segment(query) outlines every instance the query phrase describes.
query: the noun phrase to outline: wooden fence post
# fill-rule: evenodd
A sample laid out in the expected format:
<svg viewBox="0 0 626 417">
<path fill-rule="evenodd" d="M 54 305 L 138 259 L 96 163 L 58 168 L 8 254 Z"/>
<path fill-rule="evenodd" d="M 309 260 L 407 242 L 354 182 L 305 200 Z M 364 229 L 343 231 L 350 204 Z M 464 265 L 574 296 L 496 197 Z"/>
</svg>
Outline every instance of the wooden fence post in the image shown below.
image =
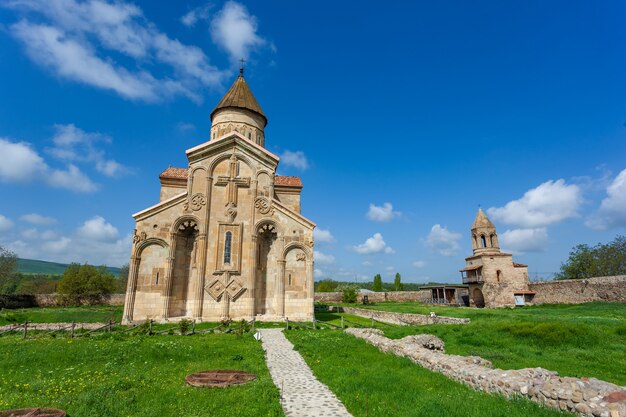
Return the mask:
<svg viewBox="0 0 626 417">
<path fill-rule="evenodd" d="M 341 316 L 341 327 L 342 329 L 346 328 L 344 326 L 344 318 L 345 317 Z"/>
<path fill-rule="evenodd" d="M 74 338 L 75 334 L 75 324 L 76 326 L 75 322 L 72 322 L 71 338 Z"/>
<path fill-rule="evenodd" d="M 255 331 L 255 317 L 252 318 L 252 323 L 251 332 L 254 333 Z"/>
<path fill-rule="evenodd" d="M 371 320 L 372 325 L 371 323 L 371 327 L 374 328 L 375 328 L 374 319 L 373 317 Z"/>
<path fill-rule="evenodd" d="M 316 324 L 316 320 L 314 317 L 313 322 L 313 329 L 315 330 L 317 329 Z"/>
<path fill-rule="evenodd" d="M 23 339 L 26 339 L 27 336 L 28 322 L 27 320 L 24 324 L 24 328 Z"/>
<path fill-rule="evenodd" d="M 195 318 L 192 322 L 192 330 L 191 334 L 195 334 Z"/>
<path fill-rule="evenodd" d="M 289 321 L 287 317 L 286 320 L 286 330 L 289 330 Z"/>
<path fill-rule="evenodd" d="M 149 321 L 149 335 L 152 335 L 152 327 L 153 321 L 151 318 Z"/>
</svg>

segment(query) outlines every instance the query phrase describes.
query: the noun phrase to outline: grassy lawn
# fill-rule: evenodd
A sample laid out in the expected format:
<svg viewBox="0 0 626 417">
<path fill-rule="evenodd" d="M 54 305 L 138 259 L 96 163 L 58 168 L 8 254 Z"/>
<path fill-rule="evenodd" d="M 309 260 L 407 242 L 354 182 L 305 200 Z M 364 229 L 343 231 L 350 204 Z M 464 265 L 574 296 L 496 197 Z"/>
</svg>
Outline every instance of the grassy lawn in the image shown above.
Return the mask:
<svg viewBox="0 0 626 417">
<path fill-rule="evenodd" d="M 65 409 L 71 417 L 84 416 L 173 416 L 283 416 L 278 391 L 273 384 L 265 363 L 261 345 L 249 335 L 239 336 L 228 334 L 183 337 L 163 336 L 135 336 L 114 334 L 82 339 L 53 338 L 21 340 L 18 336 L 0 337 L 0 410 L 27 407 L 53 407 Z M 250 383 L 225 389 L 201 389 L 187 386 L 183 377 L 192 372 L 210 369 L 240 369 L 257 374 L 258 378 Z"/>
<path fill-rule="evenodd" d="M 570 415 L 547 409 L 523 399 L 508 400 L 504 398 L 479 392 L 451 380 L 442 375 L 428 371 L 404 358 L 382 353 L 372 346 L 363 341 L 337 331 L 290 331 L 285 334 L 292 342 L 312 369 L 315 375 L 337 395 L 355 417 L 366 416 L 418 416 L 422 417 L 459 416 L 545 417 Z"/>
<path fill-rule="evenodd" d="M 20 309 L 10 310 L 6 309 L 0 310 L 0 325 L 19 323 L 23 323 L 27 320 L 34 323 L 47 323 L 64 322 L 68 323 L 75 322 L 100 322 L 104 323 L 113 320 L 118 322 L 122 319 L 123 311 L 123 306 L 81 306 L 79 307 L 59 307 L 37 308 Z"/>
<path fill-rule="evenodd" d="M 400 338 L 410 334 L 425 333 L 435 334 L 445 341 L 447 353 L 465 355 L 478 355 L 493 362 L 496 367 L 510 369 L 539 366 L 556 371 L 565 376 L 594 377 L 621 385 L 626 385 L 626 303 L 590 303 L 578 305 L 550 305 L 527 307 L 519 309 L 478 309 L 430 306 L 412 302 L 402 303 L 379 303 L 365 308 L 410 313 L 428 313 L 433 310 L 439 315 L 471 318 L 471 323 L 466 325 L 399 326 L 383 328 L 389 338 Z"/>
</svg>

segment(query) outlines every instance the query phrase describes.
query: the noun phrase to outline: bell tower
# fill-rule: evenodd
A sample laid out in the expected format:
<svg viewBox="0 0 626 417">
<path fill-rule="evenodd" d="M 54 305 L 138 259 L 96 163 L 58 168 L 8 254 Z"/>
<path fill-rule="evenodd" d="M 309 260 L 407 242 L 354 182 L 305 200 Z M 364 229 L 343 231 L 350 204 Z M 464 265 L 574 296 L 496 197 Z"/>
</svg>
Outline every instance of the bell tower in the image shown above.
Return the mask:
<svg viewBox="0 0 626 417">
<path fill-rule="evenodd" d="M 268 122 L 267 118 L 253 94 L 244 77 L 244 69 L 242 65 L 238 77 L 210 115 L 212 124 L 211 129 L 211 140 L 214 140 L 232 131 L 237 131 L 249 140 L 264 148 L 264 129 Z"/>
<path fill-rule="evenodd" d="M 487 253 L 501 253 L 495 226 L 489 219 L 480 207 L 479 209 L 471 229 L 472 237 L 472 244 L 473 254 L 475 255 Z"/>
</svg>

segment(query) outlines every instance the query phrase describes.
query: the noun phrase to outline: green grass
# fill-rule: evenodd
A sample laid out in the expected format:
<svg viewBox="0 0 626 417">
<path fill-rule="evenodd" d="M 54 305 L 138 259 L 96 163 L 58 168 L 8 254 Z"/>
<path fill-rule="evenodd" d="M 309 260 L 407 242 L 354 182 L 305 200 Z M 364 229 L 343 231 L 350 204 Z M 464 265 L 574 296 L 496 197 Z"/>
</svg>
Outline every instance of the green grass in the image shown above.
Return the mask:
<svg viewBox="0 0 626 417">
<path fill-rule="evenodd" d="M 59 307 L 35 308 L 8 310 L 0 310 L 0 325 L 19 323 L 23 323 L 27 320 L 34 323 L 50 323 L 63 322 L 67 323 L 76 322 L 86 323 L 97 322 L 105 323 L 111 320 L 119 322 L 122 318 L 123 312 L 123 306 L 81 306 L 77 307 Z"/>
<path fill-rule="evenodd" d="M 250 336 L 222 335 L 199 335 L 187 337 L 158 336 L 113 335 L 82 339 L 52 338 L 22 340 L 18 337 L 0 337 L 0 409 L 31 407 L 54 407 L 66 410 L 70 416 L 109 416 L 282 416 L 278 391 L 273 384 L 265 363 L 261 345 Z M 250 383 L 224 389 L 202 389 L 186 386 L 184 379 L 188 373 L 210 369 L 238 369 L 257 374 L 258 378 Z"/>
<path fill-rule="evenodd" d="M 446 344 L 446 353 L 465 355 L 477 355 L 489 360 L 497 367 L 505 369 L 516 369 L 528 367 L 542 367 L 559 372 L 562 376 L 593 377 L 626 386 L 626 303 L 591 303 L 576 305 L 549 305 L 526 307 L 519 309 L 480 309 L 445 307 L 423 305 L 413 302 L 402 303 L 379 303 L 365 308 L 399 312 L 428 314 L 432 310 L 439 315 L 471 318 L 471 324 L 463 325 L 402 326 L 384 328 L 386 335 L 391 338 L 400 338 L 410 334 L 429 333 L 439 336 Z"/>
<path fill-rule="evenodd" d="M 502 397 L 479 392 L 451 380 L 442 375 L 428 371 L 406 359 L 383 353 L 361 340 L 338 331 L 290 331 L 285 333 L 312 369 L 315 375 L 337 395 L 355 417 L 366 416 L 409 416 L 432 417 L 447 416 L 467 416 L 486 417 L 490 416 L 523 417 L 530 416 L 537 417 L 560 416 L 570 415 L 544 408 L 525 399 L 508 400 Z"/>
</svg>

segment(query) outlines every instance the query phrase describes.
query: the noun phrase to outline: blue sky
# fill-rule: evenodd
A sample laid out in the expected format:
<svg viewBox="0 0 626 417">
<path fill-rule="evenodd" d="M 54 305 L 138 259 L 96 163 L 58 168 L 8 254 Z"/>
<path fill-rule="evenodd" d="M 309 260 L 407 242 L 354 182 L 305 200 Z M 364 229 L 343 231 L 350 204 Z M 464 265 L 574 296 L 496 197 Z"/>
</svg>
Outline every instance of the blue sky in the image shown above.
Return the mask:
<svg viewBox="0 0 626 417">
<path fill-rule="evenodd" d="M 626 229 L 626 5 L 621 1 L 433 2 L 265 2 L 6 0 L 0 6 L 0 244 L 24 257 L 64 262 L 77 261 L 118 266 L 128 261 L 133 224 L 131 214 L 159 201 L 158 173 L 169 166 L 186 166 L 185 150 L 209 139 L 210 112 L 233 81 L 241 58 L 246 58 L 246 78 L 269 119 L 265 147 L 282 157 L 279 174 L 302 176 L 303 182 L 302 213 L 316 223 L 316 278 L 369 281 L 378 272 L 388 281 L 397 271 L 409 282 L 459 282 L 464 257 L 471 254 L 469 229 L 480 204 L 497 226 L 502 248 L 513 252 L 518 262 L 528 263 L 531 276 L 556 272 L 574 244 L 606 242 Z"/>
</svg>

